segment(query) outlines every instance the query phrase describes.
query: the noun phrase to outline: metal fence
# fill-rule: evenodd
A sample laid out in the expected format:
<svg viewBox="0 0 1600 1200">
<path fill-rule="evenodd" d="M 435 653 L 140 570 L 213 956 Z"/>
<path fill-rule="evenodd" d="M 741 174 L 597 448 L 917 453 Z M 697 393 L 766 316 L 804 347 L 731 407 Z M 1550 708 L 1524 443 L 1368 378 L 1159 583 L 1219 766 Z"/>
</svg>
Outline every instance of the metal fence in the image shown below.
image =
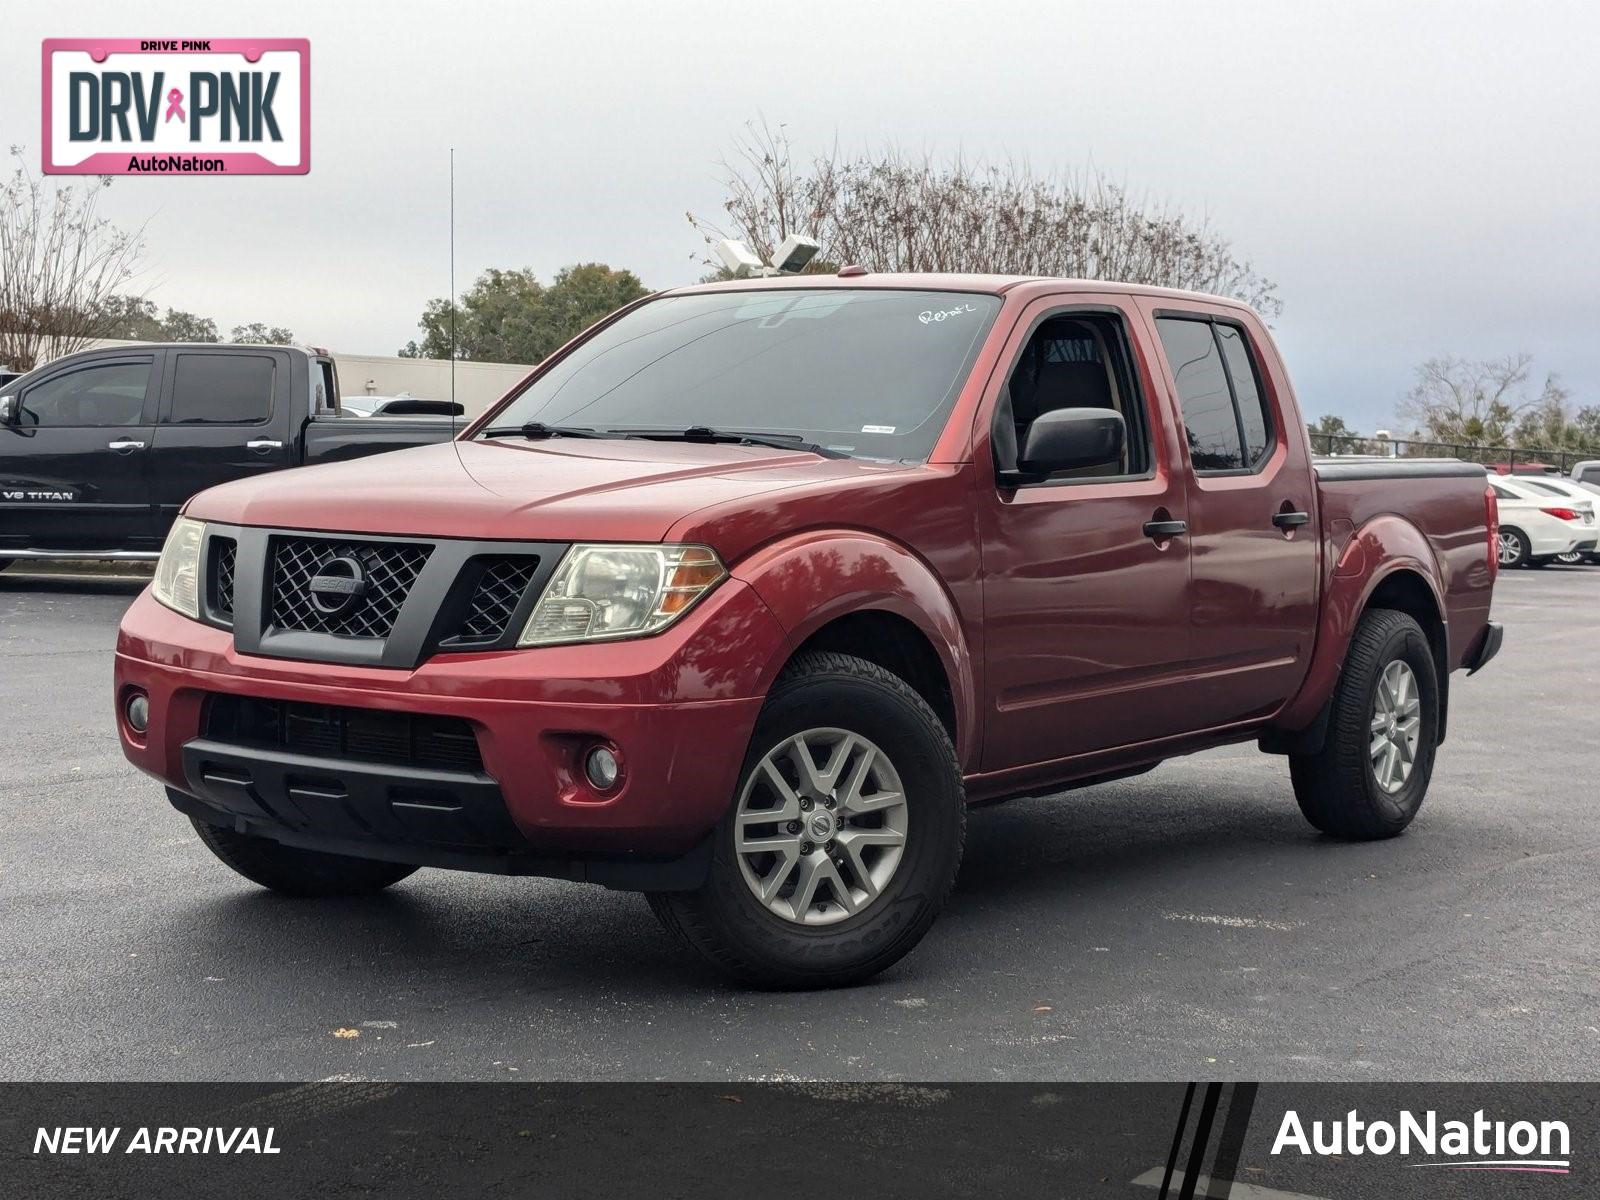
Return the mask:
<svg viewBox="0 0 1600 1200">
<path fill-rule="evenodd" d="M 1361 455 L 1406 458 L 1451 457 L 1492 467 L 1500 465 L 1531 471 L 1550 467 L 1565 476 L 1577 462 L 1600 457 L 1596 452 L 1566 451 L 1535 447 L 1489 447 L 1440 442 L 1311 433 L 1313 452 L 1322 455 Z"/>
</svg>

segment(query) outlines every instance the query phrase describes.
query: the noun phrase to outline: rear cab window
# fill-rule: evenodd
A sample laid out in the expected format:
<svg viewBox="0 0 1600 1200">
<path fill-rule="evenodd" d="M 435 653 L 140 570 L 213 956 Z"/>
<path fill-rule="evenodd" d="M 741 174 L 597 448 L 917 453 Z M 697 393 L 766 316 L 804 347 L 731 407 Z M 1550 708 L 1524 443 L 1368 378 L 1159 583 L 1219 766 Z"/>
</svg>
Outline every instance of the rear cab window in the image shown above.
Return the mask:
<svg viewBox="0 0 1600 1200">
<path fill-rule="evenodd" d="M 1276 432 L 1254 351 L 1242 326 L 1217 318 L 1197 314 L 1180 316 L 1164 315 L 1156 319 L 1157 330 L 1177 388 L 1191 461 L 1197 474 L 1245 473 L 1256 471 L 1266 462 L 1276 441 Z"/>
<path fill-rule="evenodd" d="M 310 411 L 314 417 L 327 417 L 341 415 L 342 405 L 335 363 L 330 358 L 317 358 L 312 361 L 311 378 L 312 400 Z"/>
</svg>

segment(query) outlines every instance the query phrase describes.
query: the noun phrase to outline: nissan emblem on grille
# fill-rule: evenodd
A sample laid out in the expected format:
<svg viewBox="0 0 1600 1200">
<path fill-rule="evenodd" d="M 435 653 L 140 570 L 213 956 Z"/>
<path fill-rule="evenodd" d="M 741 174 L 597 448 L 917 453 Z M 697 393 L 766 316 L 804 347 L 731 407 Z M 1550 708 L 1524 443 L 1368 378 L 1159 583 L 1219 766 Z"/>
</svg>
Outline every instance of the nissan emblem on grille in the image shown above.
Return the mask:
<svg viewBox="0 0 1600 1200">
<path fill-rule="evenodd" d="M 403 605 L 434 548 L 420 543 L 379 541 L 361 542 L 328 540 L 289 534 L 273 537 L 271 623 L 276 629 L 304 631 L 353 638 L 385 639 L 390 635 Z"/>
<path fill-rule="evenodd" d="M 329 616 L 340 616 L 361 601 L 367 589 L 366 571 L 358 559 L 351 555 L 340 555 L 327 562 L 316 576 L 310 580 L 308 587 L 313 605 L 322 613 Z"/>
</svg>

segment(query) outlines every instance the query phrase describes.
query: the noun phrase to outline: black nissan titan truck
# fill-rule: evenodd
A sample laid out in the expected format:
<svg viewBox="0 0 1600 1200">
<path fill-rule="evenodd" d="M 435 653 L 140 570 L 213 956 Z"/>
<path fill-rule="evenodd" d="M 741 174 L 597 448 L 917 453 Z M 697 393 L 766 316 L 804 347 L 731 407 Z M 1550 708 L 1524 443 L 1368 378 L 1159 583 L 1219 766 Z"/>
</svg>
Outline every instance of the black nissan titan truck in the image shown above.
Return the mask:
<svg viewBox="0 0 1600 1200">
<path fill-rule="evenodd" d="M 355 417 L 342 412 L 335 363 L 327 352 L 309 348 L 202 343 L 135 345 L 91 350 L 69 355 L 0 385 L 0 569 L 23 559 L 154 560 L 179 509 L 193 495 L 214 485 L 289 467 L 336 461 L 448 440 L 455 424 L 450 416 Z M 451 406 L 441 402 L 433 411 L 448 415 Z"/>
</svg>

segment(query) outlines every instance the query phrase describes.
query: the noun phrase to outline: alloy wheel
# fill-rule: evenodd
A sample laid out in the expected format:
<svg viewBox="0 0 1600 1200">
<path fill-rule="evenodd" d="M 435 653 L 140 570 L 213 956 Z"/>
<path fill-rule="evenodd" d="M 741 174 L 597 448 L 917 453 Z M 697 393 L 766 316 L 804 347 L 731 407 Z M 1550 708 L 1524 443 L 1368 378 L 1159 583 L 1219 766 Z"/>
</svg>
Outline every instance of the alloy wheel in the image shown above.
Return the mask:
<svg viewBox="0 0 1600 1200">
<path fill-rule="evenodd" d="M 1404 660 L 1395 660 L 1387 666 L 1380 677 L 1374 702 L 1369 753 L 1375 778 L 1380 787 L 1387 793 L 1396 793 L 1404 786 L 1414 767 L 1421 726 L 1421 699 L 1415 674 Z"/>
<path fill-rule="evenodd" d="M 1514 534 L 1502 532 L 1498 536 L 1498 560 L 1501 565 L 1506 566 L 1515 564 L 1521 556 L 1522 550 L 1520 539 Z"/>
<path fill-rule="evenodd" d="M 743 878 L 761 905 L 787 922 L 809 926 L 831 925 L 864 912 L 882 895 L 900 864 L 905 849 L 909 811 L 900 776 L 884 751 L 863 736 L 836 728 L 816 728 L 790 736 L 768 751 L 750 774 L 739 797 L 734 823 L 735 850 Z"/>
</svg>

